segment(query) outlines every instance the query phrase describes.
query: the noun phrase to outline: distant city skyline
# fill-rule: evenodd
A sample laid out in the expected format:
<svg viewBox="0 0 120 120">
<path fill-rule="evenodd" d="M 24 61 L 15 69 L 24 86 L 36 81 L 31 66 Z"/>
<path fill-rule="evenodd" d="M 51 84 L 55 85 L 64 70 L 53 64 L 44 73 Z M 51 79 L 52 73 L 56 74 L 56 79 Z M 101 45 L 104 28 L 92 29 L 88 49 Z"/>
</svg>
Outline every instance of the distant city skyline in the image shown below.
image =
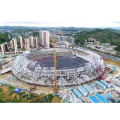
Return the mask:
<svg viewBox="0 0 120 120">
<path fill-rule="evenodd" d="M 119 7 L 119 0 L 102 0 L 98 1 L 94 0 L 61 0 L 56 2 L 56 0 L 30 0 L 17 0 L 19 1 L 11 0 L 3 0 L 5 1 L 1 1 L 1 5 L 0 10 L 1 11 L 0 18 L 0 26 L 8 26 L 6 25 L 13 26 L 26 26 L 45 27 L 62 27 L 60 26 L 67 27 L 94 27 L 120 27 Z M 20 6 L 20 8 L 17 7 Z"/>
</svg>

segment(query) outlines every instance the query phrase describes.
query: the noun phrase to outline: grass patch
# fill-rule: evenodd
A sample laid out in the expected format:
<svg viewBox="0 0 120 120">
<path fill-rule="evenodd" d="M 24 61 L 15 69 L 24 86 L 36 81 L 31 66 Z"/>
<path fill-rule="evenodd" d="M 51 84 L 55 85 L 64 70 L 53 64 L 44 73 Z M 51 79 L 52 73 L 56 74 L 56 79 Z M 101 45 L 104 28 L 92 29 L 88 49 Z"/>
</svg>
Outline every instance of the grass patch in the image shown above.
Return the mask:
<svg viewBox="0 0 120 120">
<path fill-rule="evenodd" d="M 0 99 L 0 103 L 6 103 L 4 101 Z"/>
<path fill-rule="evenodd" d="M 4 89 L 0 88 L 0 93 L 3 91 L 3 90 Z"/>
</svg>

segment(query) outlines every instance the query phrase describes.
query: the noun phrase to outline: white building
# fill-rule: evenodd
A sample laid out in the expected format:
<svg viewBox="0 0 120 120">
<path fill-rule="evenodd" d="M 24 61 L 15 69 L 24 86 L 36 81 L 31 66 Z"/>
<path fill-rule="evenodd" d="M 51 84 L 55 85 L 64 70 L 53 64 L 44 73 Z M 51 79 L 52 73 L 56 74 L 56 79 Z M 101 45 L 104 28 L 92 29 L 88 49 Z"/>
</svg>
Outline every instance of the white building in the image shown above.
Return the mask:
<svg viewBox="0 0 120 120">
<path fill-rule="evenodd" d="M 33 36 L 29 36 L 30 44 L 33 49 L 34 47 L 34 41 Z"/>
<path fill-rule="evenodd" d="M 65 36 L 61 36 L 60 39 L 60 41 L 66 41 L 66 37 Z"/>
<path fill-rule="evenodd" d="M 35 46 L 38 50 L 39 48 L 39 46 L 38 37 L 35 37 Z"/>
<path fill-rule="evenodd" d="M 23 49 L 23 45 L 22 36 L 18 36 L 19 41 L 19 45 L 21 49 Z"/>
<path fill-rule="evenodd" d="M 14 48 L 15 54 L 18 53 L 17 41 L 16 38 L 12 38 L 11 42 L 11 46 L 13 50 Z"/>
<path fill-rule="evenodd" d="M 69 44 L 70 42 L 73 46 L 75 43 L 75 39 L 74 38 L 70 38 L 69 40 Z"/>
<path fill-rule="evenodd" d="M 5 48 L 5 51 L 8 52 L 9 52 L 8 43 L 6 42 L 2 44 Z"/>
<path fill-rule="evenodd" d="M 1 44 L 1 49 L 2 55 L 5 55 L 6 54 L 5 45 L 3 44 Z"/>
<path fill-rule="evenodd" d="M 44 45 L 44 48 L 49 48 L 49 43 L 50 45 L 49 41 L 50 43 L 49 34 L 50 36 L 49 31 L 40 31 L 40 43 L 43 47 Z"/>
<path fill-rule="evenodd" d="M 44 46 L 43 35 L 43 31 L 40 31 L 40 45 Z"/>
<path fill-rule="evenodd" d="M 25 41 L 25 49 L 26 51 L 30 51 L 30 42 L 29 38 L 26 38 Z"/>
</svg>

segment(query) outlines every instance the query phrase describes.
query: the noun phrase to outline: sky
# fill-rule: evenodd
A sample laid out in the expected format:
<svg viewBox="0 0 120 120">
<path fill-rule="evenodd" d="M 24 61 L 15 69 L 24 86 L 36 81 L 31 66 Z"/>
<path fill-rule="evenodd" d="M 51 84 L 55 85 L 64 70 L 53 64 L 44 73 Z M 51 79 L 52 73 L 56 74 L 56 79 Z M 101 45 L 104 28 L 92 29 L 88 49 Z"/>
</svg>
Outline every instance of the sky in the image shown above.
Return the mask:
<svg viewBox="0 0 120 120">
<path fill-rule="evenodd" d="M 119 0 L 1 0 L 0 3 L 0 26 L 6 25 L 15 26 L 29 26 L 48 27 L 62 27 L 60 26 L 67 27 L 120 27 L 120 15 L 119 13 L 120 9 L 119 4 Z"/>
</svg>

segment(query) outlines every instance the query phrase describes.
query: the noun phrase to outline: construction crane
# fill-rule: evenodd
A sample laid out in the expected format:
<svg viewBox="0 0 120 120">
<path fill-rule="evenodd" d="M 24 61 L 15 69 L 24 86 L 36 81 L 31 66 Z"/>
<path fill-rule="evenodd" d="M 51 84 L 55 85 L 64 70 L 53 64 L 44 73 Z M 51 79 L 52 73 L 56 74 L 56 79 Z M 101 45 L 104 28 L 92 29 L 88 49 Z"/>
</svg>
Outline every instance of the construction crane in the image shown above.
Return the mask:
<svg viewBox="0 0 120 120">
<path fill-rule="evenodd" d="M 54 77 L 55 85 L 54 92 L 57 93 L 58 93 L 57 84 L 57 73 L 56 66 L 57 62 L 56 58 L 56 54 L 54 42 L 54 37 L 52 35 L 52 40 L 51 40 L 53 44 L 53 50 L 54 58 Z M 38 79 L 37 78 L 37 83 L 39 79 L 40 78 L 44 68 L 46 64 L 47 60 L 52 59 L 53 59 L 53 58 L 47 58 L 49 59 L 38 60 L 37 62 L 41 61 L 45 61 L 44 65 L 41 71 Z M 37 85 L 36 83 L 34 87 L 30 87 L 31 90 L 35 90 Z M 32 70 L 30 68 L 29 66 L 29 70 Z M 32 65 L 32 64 L 33 63 L 29 64 Z"/>
<path fill-rule="evenodd" d="M 102 69 L 101 65 L 98 66 L 97 62 L 95 60 L 93 56 L 93 58 L 95 63 L 97 67 L 99 76 L 97 77 L 100 79 L 101 79 L 105 80 L 105 76 L 107 72 L 108 73 L 110 69 L 107 70 L 103 72 Z M 100 57 L 100 62 L 102 59 L 102 57 Z"/>
<path fill-rule="evenodd" d="M 54 75 L 55 87 L 54 89 L 55 93 L 58 93 L 57 84 L 57 72 L 56 67 L 57 63 L 56 58 L 56 54 L 54 42 L 54 37 L 52 35 L 52 40 L 51 40 L 53 44 L 53 48 L 54 60 Z"/>
<path fill-rule="evenodd" d="M 37 77 L 37 82 L 38 82 L 41 77 L 41 75 L 48 60 L 53 59 L 55 58 L 48 58 L 46 59 L 38 60 L 37 62 L 41 61 L 45 61 L 44 65 L 43 66 L 38 78 Z M 36 89 L 38 83 L 35 84 L 32 88 L 32 86 L 30 83 L 30 90 L 32 91 Z M 30 66 L 33 64 L 31 63 L 29 67 L 29 70 L 31 70 Z M 58 57 L 56 58 L 60 58 L 62 57 Z"/>
<path fill-rule="evenodd" d="M 47 60 L 46 60 L 44 64 L 40 73 L 39 78 L 37 78 L 37 82 L 38 82 L 38 81 L 40 78 L 44 68 L 46 64 Z M 30 86 L 30 90 L 32 91 L 36 89 L 37 85 L 37 83 L 34 85 L 34 87 Z"/>
<path fill-rule="evenodd" d="M 98 78 L 101 79 L 102 79 L 101 74 L 102 76 L 103 71 L 102 73 L 101 65 L 98 65 L 95 59 L 94 60 L 94 56 L 93 59 L 97 67 L 98 71 Z M 101 57 L 100 60 L 102 59 Z"/>
</svg>

